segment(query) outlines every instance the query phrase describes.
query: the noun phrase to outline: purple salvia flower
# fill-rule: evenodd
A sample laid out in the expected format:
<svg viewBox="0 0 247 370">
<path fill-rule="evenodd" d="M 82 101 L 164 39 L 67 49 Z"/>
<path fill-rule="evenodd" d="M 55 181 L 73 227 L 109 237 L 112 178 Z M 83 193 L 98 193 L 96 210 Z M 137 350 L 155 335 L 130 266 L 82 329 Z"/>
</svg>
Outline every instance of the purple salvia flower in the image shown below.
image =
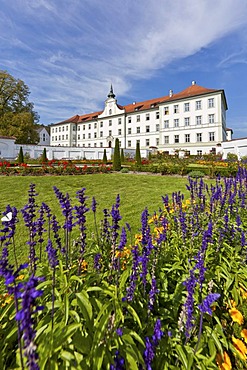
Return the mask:
<svg viewBox="0 0 247 370">
<path fill-rule="evenodd" d="M 116 334 L 121 337 L 123 335 L 123 331 L 122 328 L 117 328 L 116 330 Z"/>
<path fill-rule="evenodd" d="M 109 216 L 110 218 L 109 211 L 106 209 L 104 209 L 103 212 L 104 216 L 102 224 L 102 240 L 105 241 L 109 241 L 110 239 L 110 229 Z"/>
<path fill-rule="evenodd" d="M 126 369 L 125 364 L 124 358 L 120 356 L 119 350 L 115 352 L 114 360 L 114 364 L 111 364 L 110 366 L 110 370 L 124 370 Z"/>
<path fill-rule="evenodd" d="M 121 236 L 119 244 L 119 247 L 118 247 L 121 252 L 124 248 L 127 242 L 127 237 L 125 228 L 123 226 Z"/>
<path fill-rule="evenodd" d="M 41 279 L 36 277 L 32 275 L 27 283 L 23 286 L 22 291 L 20 294 L 21 302 L 21 309 L 17 312 L 16 316 L 16 320 L 20 322 L 20 329 L 23 334 L 24 348 L 24 354 L 27 358 L 27 365 L 30 370 L 38 370 L 39 368 L 37 363 L 38 355 L 36 351 L 36 346 L 34 342 L 36 333 L 34 326 L 35 325 L 34 314 L 38 311 L 44 308 L 36 305 L 36 299 L 44 293 L 40 290 L 35 289 Z"/>
<path fill-rule="evenodd" d="M 185 329 L 185 333 L 187 340 L 185 341 L 188 341 L 190 337 L 190 333 L 194 325 L 193 323 L 194 319 L 193 312 L 194 314 L 194 293 L 196 284 L 196 280 L 194 272 L 194 269 L 190 269 L 190 277 L 183 283 L 186 287 L 187 289 L 187 297 L 186 301 L 184 305 L 185 309 L 186 319 Z"/>
<path fill-rule="evenodd" d="M 76 215 L 77 221 L 74 223 L 79 226 L 80 232 L 80 255 L 79 259 L 83 260 L 83 256 L 85 251 L 86 243 L 86 218 L 85 214 L 89 211 L 89 208 L 87 208 L 85 202 L 88 197 L 85 197 L 85 188 L 83 188 L 77 192 L 77 198 L 79 201 L 80 205 L 74 207 Z"/>
<path fill-rule="evenodd" d="M 159 289 L 157 289 L 157 285 L 155 277 L 152 278 L 151 288 L 149 292 L 149 296 L 148 309 L 149 311 L 153 311 L 152 310 L 154 306 L 155 300 L 155 296 L 156 298 L 157 293 L 159 293 Z"/>
<path fill-rule="evenodd" d="M 115 260 L 116 244 L 118 235 L 118 231 L 120 227 L 119 225 L 119 221 L 123 218 L 120 215 L 119 208 L 120 204 L 120 200 L 119 193 L 116 198 L 116 202 L 112 207 L 111 213 L 112 219 L 112 224 L 111 228 L 112 232 L 112 268 L 116 267 L 115 266 Z"/>
<path fill-rule="evenodd" d="M 53 188 L 56 196 L 60 204 L 62 211 L 63 214 L 65 218 L 65 220 L 63 228 L 69 232 L 71 232 L 73 227 L 73 223 L 72 208 L 70 201 L 70 199 L 68 194 L 67 192 L 65 196 L 61 191 L 60 193 L 59 189 L 55 186 Z"/>
<path fill-rule="evenodd" d="M 102 254 L 98 253 L 94 256 L 94 269 L 98 271 L 100 271 L 102 267 L 102 265 L 100 261 L 102 256 L 100 255 Z"/>
<path fill-rule="evenodd" d="M 51 228 L 53 232 L 55 241 L 56 241 L 57 247 L 60 250 L 65 253 L 65 251 L 62 251 L 62 246 L 61 239 L 59 235 L 59 231 L 61 228 L 61 227 L 58 222 L 55 215 L 53 215 L 51 221 Z"/>
<path fill-rule="evenodd" d="M 210 306 L 220 297 L 220 294 L 216 293 L 210 293 L 203 301 L 202 303 L 198 305 L 199 309 L 200 309 L 201 313 L 208 313 L 211 317 L 212 315 L 212 310 Z"/>
<path fill-rule="evenodd" d="M 154 332 L 151 339 L 148 337 L 145 338 L 145 348 L 143 356 L 146 367 L 147 370 L 152 370 L 152 363 L 155 356 L 155 352 L 158 345 L 164 334 L 164 333 L 161 329 L 161 323 L 160 319 L 157 319 L 154 328 Z"/>
<path fill-rule="evenodd" d="M 93 198 L 92 196 L 92 203 L 91 208 L 94 213 L 96 212 L 96 209 L 97 203 L 94 196 Z"/>
<path fill-rule="evenodd" d="M 52 269 L 56 269 L 55 268 L 58 264 L 57 251 L 52 245 L 52 241 L 49 239 L 47 244 L 46 251 L 48 255 L 48 260 L 50 265 Z"/>
<path fill-rule="evenodd" d="M 50 207 L 45 203 L 43 201 L 42 206 L 46 214 L 48 221 L 48 238 L 50 238 L 50 230 L 51 220 L 52 216 Z"/>
</svg>

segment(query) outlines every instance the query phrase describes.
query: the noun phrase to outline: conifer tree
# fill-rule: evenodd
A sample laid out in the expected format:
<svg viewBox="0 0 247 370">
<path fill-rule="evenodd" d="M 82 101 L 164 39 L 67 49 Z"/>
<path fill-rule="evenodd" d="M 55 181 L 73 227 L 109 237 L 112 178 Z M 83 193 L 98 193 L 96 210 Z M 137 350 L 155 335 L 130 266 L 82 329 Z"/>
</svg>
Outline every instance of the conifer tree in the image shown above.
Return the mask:
<svg viewBox="0 0 247 370">
<path fill-rule="evenodd" d="M 124 151 L 122 147 L 121 152 L 121 163 L 124 163 L 125 159 L 124 155 Z"/>
<path fill-rule="evenodd" d="M 48 162 L 47 153 L 46 152 L 46 148 L 44 148 L 41 159 L 41 162 L 44 163 Z"/>
<path fill-rule="evenodd" d="M 115 143 L 114 153 L 113 160 L 113 170 L 116 171 L 120 171 L 121 169 L 121 160 L 120 155 L 119 140 L 120 139 L 116 138 Z"/>
<path fill-rule="evenodd" d="M 136 164 L 137 166 L 141 166 L 141 159 L 140 146 L 139 142 L 137 142 L 136 147 L 136 153 L 135 158 Z"/>
<path fill-rule="evenodd" d="M 106 164 L 107 164 L 107 160 L 106 149 L 104 149 L 103 159 L 103 163 Z"/>
<path fill-rule="evenodd" d="M 20 164 L 24 163 L 24 160 L 23 149 L 21 145 L 18 156 L 18 164 Z"/>
</svg>

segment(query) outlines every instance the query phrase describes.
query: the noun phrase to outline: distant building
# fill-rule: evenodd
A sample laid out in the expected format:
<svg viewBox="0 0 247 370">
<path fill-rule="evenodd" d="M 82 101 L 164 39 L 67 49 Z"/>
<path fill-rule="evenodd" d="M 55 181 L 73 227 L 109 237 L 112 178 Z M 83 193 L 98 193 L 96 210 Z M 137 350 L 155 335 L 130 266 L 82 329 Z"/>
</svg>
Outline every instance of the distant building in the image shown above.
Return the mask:
<svg viewBox="0 0 247 370">
<path fill-rule="evenodd" d="M 171 89 L 168 95 L 163 97 L 140 102 L 134 102 L 123 107 L 117 103 L 112 87 L 105 102 L 105 106 L 103 111 L 82 115 L 76 115 L 61 122 L 51 124 L 51 138 L 50 145 L 55 146 L 94 147 L 109 147 L 114 146 L 115 139 L 119 138 L 121 148 L 128 149 L 134 149 L 139 141 L 141 149 L 155 149 L 172 154 L 178 151 L 184 151 L 196 155 L 219 152 L 222 142 L 229 139 L 229 131 L 226 127 L 226 118 L 227 104 L 224 90 L 210 89 L 199 86 L 193 81 L 190 87 L 176 94 Z"/>
<path fill-rule="evenodd" d="M 43 126 L 39 128 L 38 127 L 37 131 L 39 135 L 39 140 L 38 145 L 50 145 L 50 135 L 47 129 L 45 129 L 47 128 Z"/>
</svg>

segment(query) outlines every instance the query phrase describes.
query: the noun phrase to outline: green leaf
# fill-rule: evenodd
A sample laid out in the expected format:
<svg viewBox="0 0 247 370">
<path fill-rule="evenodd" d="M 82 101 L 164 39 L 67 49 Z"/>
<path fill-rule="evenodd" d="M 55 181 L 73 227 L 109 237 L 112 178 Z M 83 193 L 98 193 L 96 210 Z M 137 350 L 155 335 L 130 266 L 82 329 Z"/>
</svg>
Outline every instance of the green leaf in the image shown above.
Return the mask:
<svg viewBox="0 0 247 370">
<path fill-rule="evenodd" d="M 179 357 L 185 368 L 186 370 L 187 368 L 187 366 L 188 364 L 186 356 L 182 348 L 182 346 L 177 344 L 176 347 L 176 352 L 178 353 Z"/>
<path fill-rule="evenodd" d="M 129 312 L 133 317 L 136 321 L 141 329 L 142 329 L 142 324 L 140 319 L 138 315 L 132 306 L 128 305 L 127 308 Z"/>
</svg>

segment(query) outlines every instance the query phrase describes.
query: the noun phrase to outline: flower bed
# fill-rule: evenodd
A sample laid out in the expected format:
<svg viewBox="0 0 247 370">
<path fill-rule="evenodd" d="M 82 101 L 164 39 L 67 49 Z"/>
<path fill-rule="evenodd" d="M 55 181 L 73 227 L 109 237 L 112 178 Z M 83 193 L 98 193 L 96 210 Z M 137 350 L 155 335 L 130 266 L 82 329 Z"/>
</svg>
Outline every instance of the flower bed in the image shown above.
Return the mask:
<svg viewBox="0 0 247 370">
<path fill-rule="evenodd" d="M 94 197 L 89 203 L 84 188 L 77 192 L 78 203 L 73 205 L 68 194 L 61 193 L 59 189 L 53 188 L 65 220 L 61 226 L 47 204 L 39 204 L 34 184 L 30 185 L 27 204 L 21 211 L 9 205 L 3 213 L 1 234 L 2 254 L 0 264 L 1 286 L 0 322 L 1 328 L 0 369 L 28 368 L 33 369 L 192 369 L 247 369 L 247 269 L 246 265 L 247 225 L 246 207 L 247 171 L 240 167 L 235 178 L 218 178 L 210 188 L 201 180 L 189 179 L 187 187 L 190 192 L 190 199 L 185 200 L 183 194 L 174 192 L 172 198 L 164 197 L 161 209 L 151 216 L 146 208 L 141 215 L 140 234 L 133 236 L 129 224 L 121 225 L 120 198 L 108 209 L 104 210 L 100 225 L 96 223 L 97 203 Z M 17 260 L 14 241 L 18 218 L 24 218 L 29 252 L 21 263 Z M 87 212 L 93 212 L 95 219 L 95 232 L 93 237 L 87 235 Z M 78 237 L 72 239 L 76 232 Z"/>
</svg>

